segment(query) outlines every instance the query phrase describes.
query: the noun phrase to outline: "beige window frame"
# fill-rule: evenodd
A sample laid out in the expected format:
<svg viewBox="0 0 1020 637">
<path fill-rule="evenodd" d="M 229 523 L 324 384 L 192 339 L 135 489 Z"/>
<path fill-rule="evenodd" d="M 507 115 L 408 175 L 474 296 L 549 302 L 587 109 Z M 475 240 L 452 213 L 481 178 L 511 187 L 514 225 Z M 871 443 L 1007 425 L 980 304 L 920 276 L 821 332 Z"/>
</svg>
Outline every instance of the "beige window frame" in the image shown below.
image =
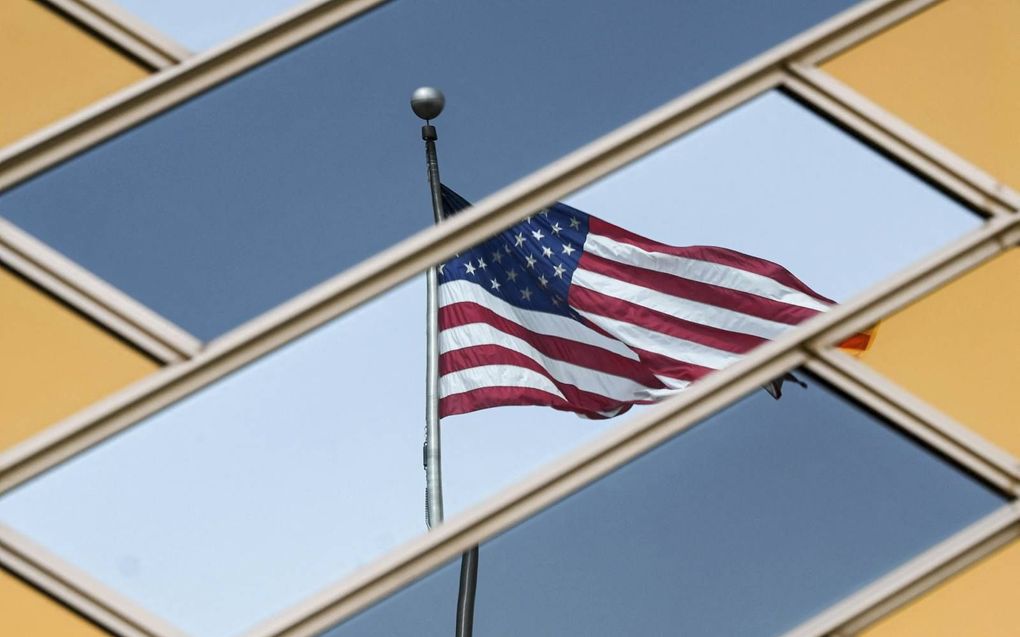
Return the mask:
<svg viewBox="0 0 1020 637">
<path fill-rule="evenodd" d="M 131 55 L 154 70 L 161 70 L 176 65 L 191 56 L 191 52 L 174 40 L 118 6 L 114 0 L 38 0 L 73 19 Z"/>
<path fill-rule="evenodd" d="M 0 262 L 47 291 L 63 302 L 84 314 L 160 362 L 166 364 L 180 361 L 197 353 L 201 346 L 197 340 L 134 300 L 90 273 L 5 220 L 0 218 Z"/>
</svg>

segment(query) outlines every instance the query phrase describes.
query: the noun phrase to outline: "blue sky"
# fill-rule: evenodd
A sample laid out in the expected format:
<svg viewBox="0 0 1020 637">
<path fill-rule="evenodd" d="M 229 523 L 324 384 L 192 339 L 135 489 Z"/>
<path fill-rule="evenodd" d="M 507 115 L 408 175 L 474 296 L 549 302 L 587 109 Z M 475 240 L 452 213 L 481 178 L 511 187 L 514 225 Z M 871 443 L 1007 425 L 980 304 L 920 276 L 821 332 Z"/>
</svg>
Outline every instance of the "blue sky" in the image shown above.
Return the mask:
<svg viewBox="0 0 1020 637">
<path fill-rule="evenodd" d="M 284 13 L 309 3 L 305 0 L 245 0 L 241 2 L 225 0 L 175 0 L 171 2 L 156 0 L 111 0 L 192 51 L 200 52 L 243 34 Z"/>
<path fill-rule="evenodd" d="M 423 424 L 424 285 L 418 276 L 372 302 L 233 374 L 0 499 L 0 519 L 127 597 L 194 634 L 215 637 L 231 635 L 338 580 L 423 531 L 421 444 Z M 782 263 L 820 293 L 843 301 L 981 223 L 977 217 L 783 95 L 773 91 L 564 200 L 571 205 L 658 240 L 678 245 L 719 244 Z M 443 425 L 447 513 L 452 516 L 623 421 L 595 422 L 540 408 L 504 408 L 449 418 Z M 444 167 L 445 178 L 455 189 L 470 190 L 457 173 Z M 706 499 L 715 497 L 710 484 L 700 486 Z"/>
</svg>

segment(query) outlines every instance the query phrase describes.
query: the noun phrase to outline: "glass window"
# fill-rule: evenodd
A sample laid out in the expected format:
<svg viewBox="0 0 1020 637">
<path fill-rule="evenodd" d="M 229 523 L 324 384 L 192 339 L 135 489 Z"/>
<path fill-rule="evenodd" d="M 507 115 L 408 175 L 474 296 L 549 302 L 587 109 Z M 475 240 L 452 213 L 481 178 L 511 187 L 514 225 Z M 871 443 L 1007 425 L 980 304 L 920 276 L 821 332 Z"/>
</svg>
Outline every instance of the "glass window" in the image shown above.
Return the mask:
<svg viewBox="0 0 1020 637">
<path fill-rule="evenodd" d="M 961 573 L 859 634 L 863 637 L 956 637 L 960 635 L 980 635 L 984 637 L 1010 637 L 1015 634 L 1020 617 L 1016 603 L 1016 593 L 1020 588 L 1020 543 L 1015 542 Z"/>
<path fill-rule="evenodd" d="M 300 0 L 248 0 L 242 4 L 225 0 L 178 0 L 172 3 L 143 0 L 115 0 L 116 3 L 193 51 L 202 51 L 243 34 L 271 19 L 303 4 Z"/>
<path fill-rule="evenodd" d="M 0 99 L 0 147 L 7 145 L 147 75 L 147 70 L 41 2 L 34 0 L 5 0 L 0 6 Z"/>
<path fill-rule="evenodd" d="M 388 4 L 193 99 L 0 196 L 0 213 L 116 286 L 202 339 L 211 339 L 431 223 L 419 125 L 407 103 L 412 89 L 429 82 L 447 93 L 448 107 L 438 122 L 443 173 L 476 200 L 856 3 L 852 0 L 787 0 L 765 4 L 728 0 L 709 3 L 649 2 L 641 12 L 620 1 L 505 2 L 470 0 L 417 0 Z"/>
<path fill-rule="evenodd" d="M 1020 278 L 1020 249 L 1014 249 L 958 279 L 898 313 L 882 321 L 869 349 L 859 358 L 897 383 L 1007 450 L 1020 457 L 1020 427 L 1017 422 L 1015 387 L 1020 374 Z"/>
<path fill-rule="evenodd" d="M 6 571 L 0 568 L 0 632 L 6 635 L 59 635 L 63 637 L 107 637 L 107 633 L 36 590 Z"/>
<path fill-rule="evenodd" d="M 0 519 L 145 608 L 197 635 L 233 634 L 321 589 L 424 530 L 421 457 L 424 359 L 423 282 L 419 277 L 248 365 L 0 499 Z M 785 265 L 815 291 L 838 300 L 868 287 L 932 248 L 981 223 L 977 217 L 780 93 L 769 93 L 566 199 L 566 203 L 645 236 L 672 245 L 721 245 Z M 621 419 L 594 421 L 549 409 L 520 407 L 486 410 L 443 420 L 443 448 L 446 515 L 456 514 L 605 431 Z M 874 232 L 866 260 L 861 258 L 858 232 L 846 232 L 847 219 Z M 204 602 L 213 594 L 219 602 L 214 609 Z M 812 175 L 804 191 L 802 174 Z"/>
<path fill-rule="evenodd" d="M 0 267 L 0 409 L 0 452 L 24 440 L 33 434 L 157 369 L 157 364 L 146 356 L 5 268 Z"/>
<path fill-rule="evenodd" d="M 638 233 L 673 245 L 718 245 L 780 263 L 822 295 L 842 302 L 982 223 L 977 216 L 781 92 L 772 90 L 566 199 L 568 203 Z M 850 237 L 867 228 L 867 258 L 863 258 L 861 241 Z"/>
<path fill-rule="evenodd" d="M 1020 139 L 1020 82 L 1016 82 L 1016 69 L 1020 67 L 1020 41 L 1015 35 L 1020 23 L 1020 4 L 1012 0 L 946 0 L 897 25 L 826 63 L 823 68 L 907 122 L 1015 189 L 1020 189 L 1020 149 L 1014 140 Z"/>
<path fill-rule="evenodd" d="M 780 635 L 1000 506 L 1005 500 L 809 376 L 807 390 L 794 389 L 775 402 L 759 391 L 480 546 L 475 625 L 478 634 L 539 635 Z M 345 623 L 324 633 L 323 637 L 452 635 L 458 571 L 456 562 L 425 577 Z"/>
</svg>

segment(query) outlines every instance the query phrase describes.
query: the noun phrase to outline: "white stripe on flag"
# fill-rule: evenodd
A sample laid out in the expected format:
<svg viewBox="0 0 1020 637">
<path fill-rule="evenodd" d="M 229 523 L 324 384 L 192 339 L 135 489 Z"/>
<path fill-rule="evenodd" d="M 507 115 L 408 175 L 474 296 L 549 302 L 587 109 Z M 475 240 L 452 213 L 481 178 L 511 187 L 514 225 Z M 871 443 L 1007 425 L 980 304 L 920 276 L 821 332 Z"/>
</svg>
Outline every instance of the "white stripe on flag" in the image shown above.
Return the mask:
<svg viewBox="0 0 1020 637">
<path fill-rule="evenodd" d="M 478 389 L 493 387 L 517 387 L 537 389 L 554 395 L 562 399 L 566 400 L 552 381 L 546 377 L 530 369 L 511 365 L 486 365 L 444 374 L 440 379 L 440 397 L 442 398 Z"/>
<path fill-rule="evenodd" d="M 792 326 L 717 306 L 667 294 L 661 291 L 637 285 L 601 274 L 578 268 L 573 275 L 572 283 L 596 292 L 620 299 L 675 317 L 699 324 L 770 339 L 777 338 Z"/>
<path fill-rule="evenodd" d="M 594 393 L 613 400 L 626 401 L 657 399 L 671 392 L 649 388 L 630 379 L 616 375 L 558 360 L 544 355 L 527 342 L 515 336 L 505 333 L 490 325 L 482 323 L 476 323 L 445 329 L 440 334 L 440 351 L 444 353 L 480 345 L 497 345 L 517 352 L 532 359 L 547 371 L 558 382 L 573 385 L 584 391 Z"/>
<path fill-rule="evenodd" d="M 585 252 L 623 264 L 636 266 L 673 275 L 694 281 L 710 284 L 813 310 L 824 311 L 830 309 L 827 304 L 764 275 L 725 265 L 663 253 L 647 251 L 639 247 L 617 241 L 603 235 L 589 234 L 584 245 Z"/>
<path fill-rule="evenodd" d="M 578 311 L 594 323 L 630 346 L 665 356 L 671 359 L 713 369 L 720 369 L 739 360 L 743 355 L 728 352 L 645 328 L 630 323 L 588 312 Z"/>
<path fill-rule="evenodd" d="M 668 387 L 676 391 L 682 390 L 688 387 L 691 383 L 690 381 L 668 377 L 663 375 L 656 375 L 656 377 Z"/>
<path fill-rule="evenodd" d="M 447 281 L 439 286 L 439 306 L 443 307 L 459 302 L 473 302 L 483 306 L 505 319 L 523 326 L 533 332 L 568 339 L 610 351 L 635 361 L 640 358 L 622 343 L 592 330 L 576 320 L 545 312 L 524 309 L 510 304 L 491 294 L 478 284 L 462 280 Z"/>
</svg>

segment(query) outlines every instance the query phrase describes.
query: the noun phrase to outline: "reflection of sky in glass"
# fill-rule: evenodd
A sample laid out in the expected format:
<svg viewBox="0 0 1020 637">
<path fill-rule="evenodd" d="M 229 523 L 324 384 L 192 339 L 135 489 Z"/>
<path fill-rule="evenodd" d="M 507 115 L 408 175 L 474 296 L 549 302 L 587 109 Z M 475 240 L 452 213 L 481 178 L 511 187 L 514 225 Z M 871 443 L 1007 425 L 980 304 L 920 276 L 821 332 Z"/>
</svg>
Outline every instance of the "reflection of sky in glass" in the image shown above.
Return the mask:
<svg viewBox="0 0 1020 637">
<path fill-rule="evenodd" d="M 418 120 L 407 105 L 411 90 L 427 82 L 444 88 L 449 102 L 438 123 L 442 169 L 470 199 L 484 196 L 676 97 L 855 2 L 848 0 L 714 0 L 710 2 L 646 2 L 640 11 L 618 0 L 413 0 L 388 3 L 207 91 L 1 194 L 0 214 L 204 341 L 214 338 L 432 223 Z"/>
<path fill-rule="evenodd" d="M 308 0 L 176 0 L 110 0 L 133 13 L 166 35 L 194 51 L 202 51 L 246 33 L 266 21 L 283 13 L 314 3 Z M 738 20 L 731 4 L 708 8 L 690 2 L 680 15 L 691 21 L 710 13 L 729 22 L 726 36 L 713 43 L 716 48 L 729 41 L 732 47 L 739 46 L 738 40 L 761 38 L 771 30 L 786 28 L 792 30 L 786 37 L 791 36 L 839 9 L 851 6 L 853 2 L 784 0 L 770 3 L 767 24 L 748 18 Z M 518 0 L 506 6 L 538 23 L 543 15 L 536 10 L 541 7 L 552 33 L 559 29 L 567 36 L 565 19 L 572 17 L 576 28 L 583 25 L 584 16 L 578 13 L 581 6 L 564 0 L 555 3 L 543 2 L 525 3 Z M 466 12 L 464 6 L 445 0 L 444 4 L 430 3 L 423 15 L 454 23 L 457 29 L 484 29 L 488 22 L 456 16 Z M 421 31 L 434 33 L 442 39 L 446 35 L 437 24 L 426 24 Z M 684 40 L 683 23 L 678 19 L 672 25 L 678 40 Z M 477 0 L 470 0 L 481 8 L 499 12 L 501 7 L 489 3 L 487 7 Z M 613 11 L 612 6 L 600 7 L 599 13 Z M 620 41 L 614 49 L 627 48 Z M 656 9 L 652 6 L 644 6 L 646 12 Z M 605 34 L 590 34 L 594 39 Z M 543 24 L 536 23 L 537 29 L 543 29 Z M 755 7 L 748 7 L 748 12 L 755 12 Z"/>
<path fill-rule="evenodd" d="M 275 17 L 301 5 L 308 4 L 307 0 L 245 0 L 241 2 L 226 0 L 175 0 L 171 3 L 164 0 L 111 0 L 191 50 L 202 51 L 250 30 Z"/>
<path fill-rule="evenodd" d="M 475 625 L 479 635 L 779 635 L 1003 504 L 1005 500 L 836 395 L 808 374 L 808 390 L 793 389 L 778 403 L 760 391 L 481 546 Z M 409 636 L 434 637 L 453 635 L 458 573 L 456 562 L 419 581 L 325 635 L 329 637 Z"/>
<path fill-rule="evenodd" d="M 0 519 L 149 609 L 198 635 L 229 635 L 305 597 L 423 530 L 421 443 L 423 424 L 424 285 L 419 278 L 267 357 L 0 500 Z M 979 223 L 977 218 L 780 94 L 769 94 L 567 199 L 570 204 L 663 242 L 720 244 L 782 263 L 820 293 L 843 300 Z M 615 425 L 537 408 L 502 408 L 448 419 L 443 425 L 447 512 L 453 515 Z M 790 453 L 808 452 L 792 439 Z"/>
</svg>

